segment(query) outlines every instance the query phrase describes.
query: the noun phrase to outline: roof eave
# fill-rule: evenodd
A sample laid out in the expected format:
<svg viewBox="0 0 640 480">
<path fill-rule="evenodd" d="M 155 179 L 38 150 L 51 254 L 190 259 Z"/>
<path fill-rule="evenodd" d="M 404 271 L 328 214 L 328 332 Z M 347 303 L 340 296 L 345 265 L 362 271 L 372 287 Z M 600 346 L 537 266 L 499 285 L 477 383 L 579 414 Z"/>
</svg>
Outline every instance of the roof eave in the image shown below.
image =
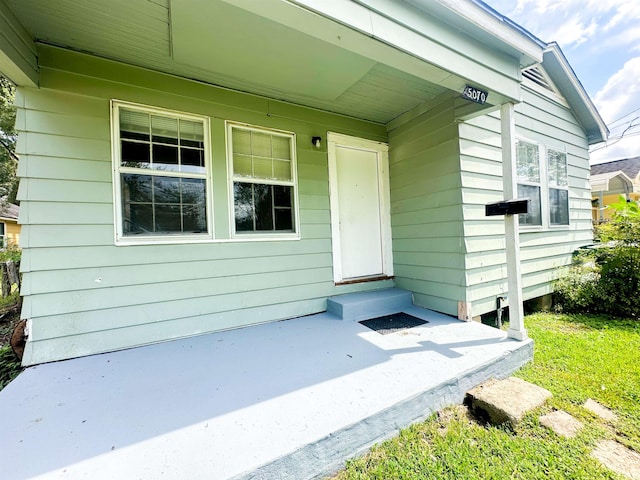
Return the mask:
<svg viewBox="0 0 640 480">
<path fill-rule="evenodd" d="M 520 53 L 520 63 L 523 68 L 542 62 L 542 52 L 546 44 L 522 27 L 498 12 L 480 0 L 440 0 L 436 2 L 432 0 L 406 0 L 425 11 L 447 19 L 451 23 L 455 23 L 464 31 L 480 40 L 486 40 L 492 38 L 496 39 L 509 48 Z M 450 12 L 447 16 L 445 12 Z"/>
</svg>

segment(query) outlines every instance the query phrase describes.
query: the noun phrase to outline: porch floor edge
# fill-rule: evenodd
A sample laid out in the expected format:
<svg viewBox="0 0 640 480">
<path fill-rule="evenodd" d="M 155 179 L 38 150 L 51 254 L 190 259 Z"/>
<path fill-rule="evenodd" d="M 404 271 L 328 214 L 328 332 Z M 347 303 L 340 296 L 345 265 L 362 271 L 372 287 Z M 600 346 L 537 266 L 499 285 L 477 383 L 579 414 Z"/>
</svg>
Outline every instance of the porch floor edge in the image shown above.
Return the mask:
<svg viewBox="0 0 640 480">
<path fill-rule="evenodd" d="M 397 435 L 401 429 L 425 420 L 434 413 L 446 407 L 462 404 L 466 392 L 476 386 L 492 378 L 502 379 L 507 377 L 533 359 L 533 341 L 525 341 L 520 347 L 508 352 L 504 355 L 414 396 L 331 434 L 315 443 L 310 444 L 255 470 L 234 477 L 229 480 L 242 480 L 323 479 L 337 472 L 345 466 L 346 461 L 366 454 L 373 446 Z M 311 477 L 308 472 L 316 472 Z"/>
</svg>

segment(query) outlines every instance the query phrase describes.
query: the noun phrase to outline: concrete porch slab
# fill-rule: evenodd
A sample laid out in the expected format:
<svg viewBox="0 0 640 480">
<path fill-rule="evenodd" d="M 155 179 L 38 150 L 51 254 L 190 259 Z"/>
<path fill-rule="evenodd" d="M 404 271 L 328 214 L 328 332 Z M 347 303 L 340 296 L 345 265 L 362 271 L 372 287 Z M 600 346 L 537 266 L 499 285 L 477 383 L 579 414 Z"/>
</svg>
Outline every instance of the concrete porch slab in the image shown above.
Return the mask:
<svg viewBox="0 0 640 480">
<path fill-rule="evenodd" d="M 320 478 L 343 467 L 344 461 L 448 404 L 461 403 L 465 392 L 491 377 L 503 378 L 532 358 L 532 341 L 511 341 L 502 331 L 474 322 L 466 323 L 410 305 L 405 312 L 429 321 L 425 325 L 383 336 L 356 322 L 343 322 L 328 313 L 29 368 L 0 393 L 1 454 L 0 479 L 112 479 L 116 478 L 167 479 L 298 479 Z"/>
</svg>

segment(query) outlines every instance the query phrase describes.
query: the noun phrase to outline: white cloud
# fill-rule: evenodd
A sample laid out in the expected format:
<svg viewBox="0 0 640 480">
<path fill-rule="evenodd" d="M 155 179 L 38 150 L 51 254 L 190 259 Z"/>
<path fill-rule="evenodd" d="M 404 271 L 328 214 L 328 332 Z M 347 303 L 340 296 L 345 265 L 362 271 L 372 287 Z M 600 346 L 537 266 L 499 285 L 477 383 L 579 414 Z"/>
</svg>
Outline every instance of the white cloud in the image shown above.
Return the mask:
<svg viewBox="0 0 640 480">
<path fill-rule="evenodd" d="M 635 157 L 640 155 L 640 138 L 637 136 L 632 136 L 615 143 L 611 142 L 605 147 L 602 145 L 596 145 L 590 155 L 590 164 Z"/>
<path fill-rule="evenodd" d="M 544 41 L 557 41 L 563 49 L 580 45 L 592 39 L 595 49 L 606 36 L 613 35 L 618 37 L 621 44 L 626 37 L 625 44 L 635 48 L 631 43 L 637 43 L 638 37 L 634 35 L 627 35 L 627 32 L 636 29 L 640 20 L 640 2 L 636 0 L 564 0 L 560 3 L 556 0 L 518 0 L 515 6 L 507 0 L 488 0 L 496 8 L 508 17 L 519 23 Z"/>
<path fill-rule="evenodd" d="M 604 120 L 612 131 L 606 147 L 602 145 L 595 146 L 591 156 L 592 162 L 610 159 L 625 158 L 640 155 L 640 105 L 638 101 L 640 97 L 640 55 L 627 61 L 621 69 L 609 78 L 605 85 L 594 97 L 594 102 Z M 620 139 L 626 129 L 624 136 Z"/>
<path fill-rule="evenodd" d="M 573 45 L 579 45 L 592 38 L 597 30 L 598 24 L 593 18 L 588 25 L 581 19 L 580 15 L 576 15 L 569 18 L 555 30 L 555 37 L 552 39 L 560 45 L 570 46 Z"/>
<path fill-rule="evenodd" d="M 609 78 L 605 85 L 594 97 L 594 102 L 604 120 L 609 124 L 621 117 L 629 112 L 629 106 L 637 103 L 638 98 L 640 98 L 640 55 L 627 61 L 621 69 Z"/>
</svg>

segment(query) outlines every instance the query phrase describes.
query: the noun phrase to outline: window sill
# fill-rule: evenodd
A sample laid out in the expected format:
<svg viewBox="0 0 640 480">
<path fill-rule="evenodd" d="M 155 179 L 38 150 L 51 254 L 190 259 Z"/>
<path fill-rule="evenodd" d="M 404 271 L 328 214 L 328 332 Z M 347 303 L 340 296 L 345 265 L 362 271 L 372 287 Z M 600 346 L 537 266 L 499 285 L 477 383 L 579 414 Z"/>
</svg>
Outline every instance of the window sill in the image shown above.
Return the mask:
<svg viewBox="0 0 640 480">
<path fill-rule="evenodd" d="M 260 233 L 251 233 L 241 234 L 235 233 L 237 234 L 232 234 L 231 238 L 226 241 L 237 242 L 267 241 L 283 241 L 300 240 L 301 238 L 300 233 L 290 233 L 282 234 L 274 233 L 270 234 Z"/>
<path fill-rule="evenodd" d="M 214 238 L 208 237 L 204 238 L 194 237 L 183 237 L 179 238 L 163 237 L 151 238 L 147 237 L 143 238 L 124 238 L 115 241 L 115 246 L 139 246 L 162 245 L 204 244 L 239 243 L 265 241 L 296 241 L 301 240 L 301 236 L 296 234 L 286 236 L 280 235 L 275 236 L 257 235 L 237 236 L 230 238 Z"/>
<path fill-rule="evenodd" d="M 557 231 L 570 230 L 570 225 L 551 225 L 547 226 L 527 226 L 519 227 L 519 233 L 537 233 L 553 231 Z"/>
</svg>

